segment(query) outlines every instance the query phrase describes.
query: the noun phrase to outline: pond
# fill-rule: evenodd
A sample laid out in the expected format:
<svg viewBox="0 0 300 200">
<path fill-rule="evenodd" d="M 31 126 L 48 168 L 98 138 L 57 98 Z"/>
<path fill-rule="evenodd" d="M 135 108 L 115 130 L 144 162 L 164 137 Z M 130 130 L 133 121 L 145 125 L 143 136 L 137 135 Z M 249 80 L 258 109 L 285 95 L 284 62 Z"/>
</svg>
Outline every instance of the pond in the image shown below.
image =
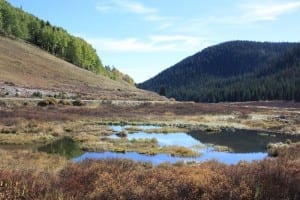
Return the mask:
<svg viewBox="0 0 300 200">
<path fill-rule="evenodd" d="M 222 130 L 221 132 L 213 133 L 209 133 L 202 131 L 195 131 L 188 133 L 181 132 L 175 133 L 148 133 L 148 130 L 160 127 L 153 127 L 141 126 L 136 128 L 137 132 L 127 134 L 127 139 L 131 140 L 134 139 L 150 139 L 155 138 L 160 146 L 164 146 L 175 145 L 190 148 L 198 151 L 202 154 L 198 157 L 176 157 L 166 154 L 148 155 L 140 154 L 136 152 L 127 152 L 123 153 L 109 152 L 86 152 L 82 155 L 74 159 L 74 161 L 81 161 L 85 159 L 95 159 L 118 158 L 130 159 L 143 162 L 150 162 L 156 165 L 164 162 L 175 163 L 180 161 L 187 162 L 200 162 L 214 159 L 220 162 L 228 164 L 235 164 L 241 161 L 246 161 L 261 160 L 267 157 L 267 144 L 271 142 L 285 142 L 288 138 L 292 141 L 300 141 L 300 136 L 288 136 L 270 133 L 246 130 Z M 129 126 L 113 126 L 111 127 L 116 133 L 124 130 Z M 217 150 L 217 146 L 225 146 L 232 150 L 230 152 L 221 152 Z M 111 138 L 118 139 L 119 137 L 115 134 L 109 137 Z"/>
</svg>

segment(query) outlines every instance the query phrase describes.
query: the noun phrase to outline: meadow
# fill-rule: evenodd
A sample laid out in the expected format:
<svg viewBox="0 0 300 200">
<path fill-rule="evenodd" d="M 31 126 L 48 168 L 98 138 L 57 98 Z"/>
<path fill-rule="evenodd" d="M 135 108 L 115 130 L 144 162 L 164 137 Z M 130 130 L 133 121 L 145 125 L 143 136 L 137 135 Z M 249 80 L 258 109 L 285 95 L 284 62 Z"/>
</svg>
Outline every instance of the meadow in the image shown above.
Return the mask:
<svg viewBox="0 0 300 200">
<path fill-rule="evenodd" d="M 65 136 L 69 136 L 79 143 L 82 149 L 96 146 L 105 149 L 109 147 L 118 149 L 123 143 L 116 143 L 115 146 L 108 145 L 110 141 L 100 141 L 99 137 L 113 134 L 111 130 L 106 127 L 112 124 L 124 124 L 141 125 L 145 124 L 160 125 L 167 125 L 173 129 L 200 129 L 206 131 L 216 131 L 221 127 L 214 125 L 219 124 L 234 128 L 238 123 L 256 130 L 273 131 L 280 133 L 287 130 L 286 134 L 291 134 L 299 129 L 298 106 L 275 102 L 265 105 L 225 104 L 194 104 L 190 103 L 162 104 L 145 104 L 133 106 L 127 106 L 107 104 L 77 106 L 67 105 L 53 105 L 41 107 L 29 102 L 29 104 L 4 102 L 0 110 L 0 151 L 1 155 L 0 170 L 0 199 L 298 199 L 300 195 L 300 170 L 299 143 L 289 143 L 284 145 L 270 146 L 270 155 L 275 152 L 276 158 L 267 158 L 261 161 L 248 162 L 241 162 L 235 165 L 228 165 L 213 161 L 201 163 L 187 163 L 179 162 L 172 165 L 167 163 L 156 166 L 148 163 L 119 159 L 97 160 L 89 160 L 75 163 L 64 157 L 39 151 L 37 146 L 47 144 Z M 137 143 L 137 148 L 147 150 L 146 145 L 155 147 L 156 141 Z M 126 145 L 121 148 L 127 149 Z"/>
</svg>

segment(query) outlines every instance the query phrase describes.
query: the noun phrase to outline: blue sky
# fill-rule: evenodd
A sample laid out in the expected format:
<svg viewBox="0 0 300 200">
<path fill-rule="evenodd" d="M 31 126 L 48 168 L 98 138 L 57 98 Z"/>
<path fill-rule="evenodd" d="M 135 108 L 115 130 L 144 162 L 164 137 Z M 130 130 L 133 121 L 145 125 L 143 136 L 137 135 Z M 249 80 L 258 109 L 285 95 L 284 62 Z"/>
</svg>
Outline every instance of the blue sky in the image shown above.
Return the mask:
<svg viewBox="0 0 300 200">
<path fill-rule="evenodd" d="M 129 74 L 138 83 L 150 78 L 165 69 L 208 46 L 231 40 L 247 40 L 280 42 L 287 41 L 300 42 L 300 0 L 294 0 L 176 0 L 40 0 L 8 0 L 11 4 L 50 22 L 54 25 L 63 27 L 70 33 L 83 38 L 94 46 L 104 65 L 114 66 L 123 72 Z"/>
</svg>

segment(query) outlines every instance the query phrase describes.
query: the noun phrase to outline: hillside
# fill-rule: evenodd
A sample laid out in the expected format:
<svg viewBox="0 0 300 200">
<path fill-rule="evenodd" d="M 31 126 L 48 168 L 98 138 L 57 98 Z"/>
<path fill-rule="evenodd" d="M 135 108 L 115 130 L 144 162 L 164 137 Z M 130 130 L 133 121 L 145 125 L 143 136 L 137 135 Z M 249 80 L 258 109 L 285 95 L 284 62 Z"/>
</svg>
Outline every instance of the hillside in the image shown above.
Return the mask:
<svg viewBox="0 0 300 200">
<path fill-rule="evenodd" d="M 138 100 L 161 100 L 162 98 L 151 92 L 140 90 L 129 84 L 124 81 L 116 81 L 112 80 L 107 77 L 80 68 L 48 53 L 35 46 L 21 41 L 9 39 L 4 37 L 0 37 L 0 95 L 3 96 L 11 95 L 22 96 L 30 95 L 35 91 L 41 91 L 45 94 L 64 93 L 69 96 L 80 96 L 85 99 L 115 99 Z"/>
<path fill-rule="evenodd" d="M 272 100 L 279 99 L 288 100 L 295 99 L 296 88 L 296 84 L 299 80 L 300 68 L 299 62 L 300 56 L 299 52 L 296 47 L 300 45 L 296 43 L 277 43 L 261 42 L 239 41 L 232 41 L 209 47 L 198 53 L 185 59 L 171 67 L 167 69 L 151 79 L 139 84 L 138 87 L 157 92 L 163 92 L 169 97 L 173 97 L 179 100 L 188 100 L 206 102 L 233 101 L 266 100 Z"/>
<path fill-rule="evenodd" d="M 84 39 L 70 35 L 67 31 L 60 27 L 53 26 L 49 21 L 44 21 L 24 11 L 20 8 L 13 7 L 6 1 L 0 0 L 0 34 L 7 36 L 15 37 L 29 42 L 38 46 L 46 51 L 50 53 L 66 60 L 80 67 L 96 73 L 106 74 L 106 71 L 102 64 L 100 59 L 97 54 L 95 49 L 88 43 Z"/>
<path fill-rule="evenodd" d="M 101 60 L 97 54 L 96 50 L 82 38 L 72 35 L 62 28 L 52 25 L 49 21 L 45 21 L 36 17 L 33 15 L 24 11 L 20 8 L 13 7 L 6 1 L 0 0 L 0 35 L 21 39 L 37 46 L 53 55 L 63 59 L 81 68 L 109 77 L 114 80 L 122 80 L 134 85 L 133 79 L 127 75 L 122 73 L 116 69 L 112 69 L 107 66 L 103 66 Z"/>
</svg>

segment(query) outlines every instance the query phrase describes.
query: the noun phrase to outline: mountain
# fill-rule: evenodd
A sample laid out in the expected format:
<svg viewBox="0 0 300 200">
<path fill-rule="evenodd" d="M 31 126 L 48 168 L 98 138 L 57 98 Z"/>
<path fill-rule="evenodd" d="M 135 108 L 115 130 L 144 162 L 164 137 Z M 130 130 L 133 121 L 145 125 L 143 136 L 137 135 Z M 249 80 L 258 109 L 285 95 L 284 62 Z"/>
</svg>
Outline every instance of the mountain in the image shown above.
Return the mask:
<svg viewBox="0 0 300 200">
<path fill-rule="evenodd" d="M 107 77 L 100 74 L 96 74 L 90 71 L 78 67 L 45 51 L 38 47 L 25 42 L 21 40 L 11 39 L 0 36 L 0 96 L 10 96 L 14 95 L 23 96 L 29 96 L 36 92 L 40 92 L 44 94 L 62 94 L 68 96 L 80 97 L 84 99 L 101 99 L 116 100 L 120 99 L 129 100 L 164 100 L 160 96 L 152 92 L 141 90 L 126 82 L 121 80 L 115 81 Z"/>
<path fill-rule="evenodd" d="M 241 41 L 231 41 L 209 47 L 183 60 L 152 78 L 138 85 L 138 87 L 144 89 L 162 93 L 168 97 L 172 97 L 178 100 L 190 100 L 198 102 L 241 101 L 282 99 L 287 100 L 295 99 L 295 96 L 300 75 L 300 66 L 299 62 L 300 58 L 299 47 L 300 43 L 277 43 L 263 42 Z"/>
</svg>

